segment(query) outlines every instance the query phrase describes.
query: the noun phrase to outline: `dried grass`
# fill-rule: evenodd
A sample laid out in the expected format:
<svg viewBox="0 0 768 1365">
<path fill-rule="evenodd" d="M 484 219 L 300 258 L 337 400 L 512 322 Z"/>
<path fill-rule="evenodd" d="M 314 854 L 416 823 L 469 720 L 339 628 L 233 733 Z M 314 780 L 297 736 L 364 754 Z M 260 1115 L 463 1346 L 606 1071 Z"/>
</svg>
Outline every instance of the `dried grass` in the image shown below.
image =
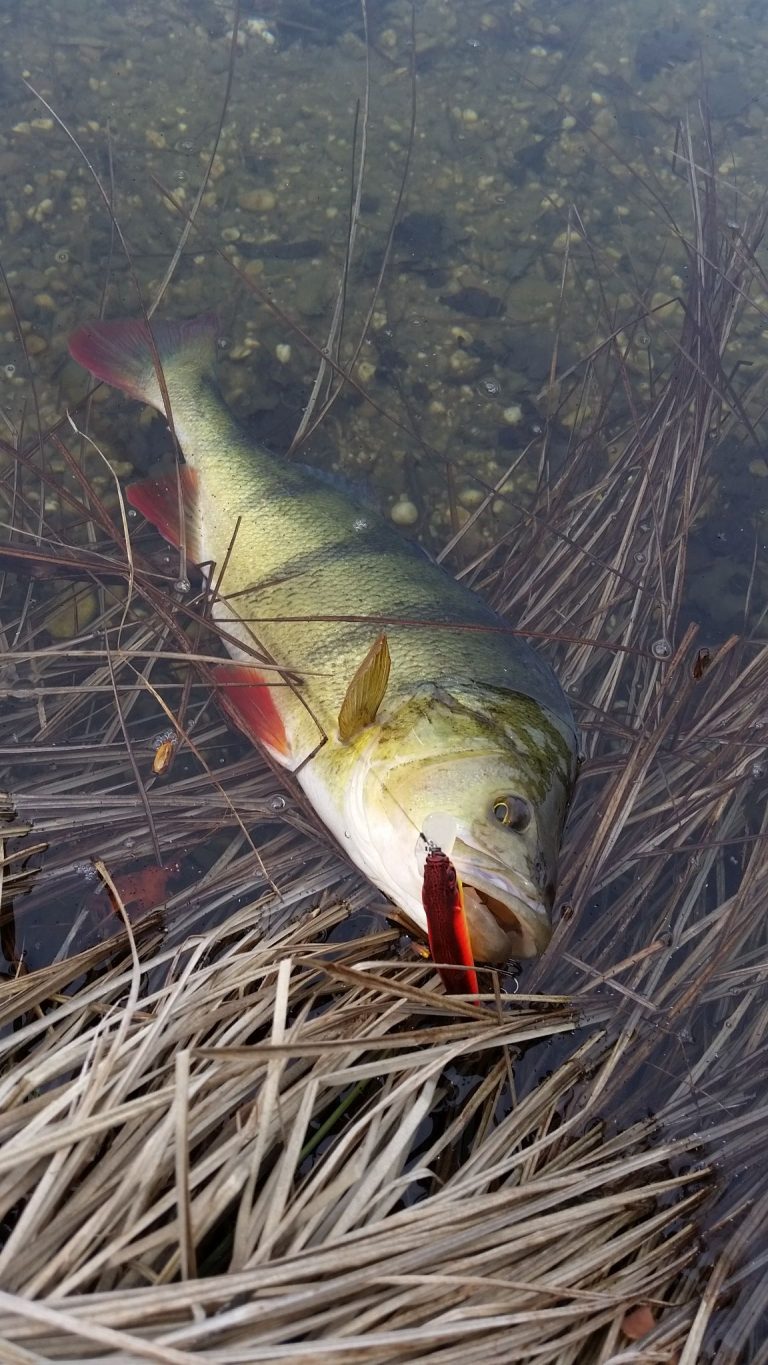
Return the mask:
<svg viewBox="0 0 768 1365">
<path fill-rule="evenodd" d="M 6 610 L 3 672 L 12 705 L 1 723 L 0 754 L 13 763 L 13 790 L 0 833 L 4 904 L 17 903 L 17 933 L 40 905 L 76 899 L 85 860 L 98 856 L 125 921 L 113 938 L 68 955 L 86 920 L 65 936 L 57 962 L 27 974 L 7 916 L 3 928 L 19 972 L 1 991 L 0 1096 L 0 1360 L 395 1362 L 535 1361 L 554 1365 L 749 1359 L 767 1296 L 760 1234 L 768 1209 L 759 1158 L 766 1114 L 766 916 L 768 889 L 764 804 L 758 793 L 765 741 L 768 647 L 741 636 L 723 643 L 705 669 L 694 632 L 679 621 L 688 532 L 710 491 L 707 469 L 722 423 L 749 428 L 749 390 L 735 394 L 725 355 L 752 279 L 765 217 L 754 213 L 737 238 L 721 231 L 712 165 L 698 166 L 688 137 L 692 281 L 675 357 L 642 414 L 618 327 L 576 377 L 590 406 L 559 471 L 543 441 L 540 496 L 494 555 L 465 570 L 530 632 L 558 640 L 559 669 L 580 707 L 587 756 L 563 860 L 564 912 L 552 951 L 524 979 L 526 994 L 502 994 L 492 977 L 482 1008 L 444 998 L 429 963 L 398 956 L 395 930 L 350 919 L 371 897 L 259 756 L 232 752 L 206 685 L 212 647 L 204 597 L 185 605 L 140 545 L 129 560 L 121 530 L 89 488 L 85 455 L 50 435 L 18 448 L 1 481 L 6 566 L 99 584 L 99 617 L 66 646 L 40 648 L 39 635 L 53 602 L 21 589 Z M 154 850 L 200 858 L 200 878 L 164 898 L 160 910 L 131 925 L 120 896 L 120 874 Z M 161 782 L 150 775 L 153 743 L 172 715 L 178 743 L 175 771 Z M 657 1326 L 637 1343 L 621 1332 L 628 1308 L 650 1304 Z M 43 868 L 24 898 L 35 847 L 48 845 Z M 36 511 L 36 488 L 58 501 L 60 518 Z"/>
</svg>

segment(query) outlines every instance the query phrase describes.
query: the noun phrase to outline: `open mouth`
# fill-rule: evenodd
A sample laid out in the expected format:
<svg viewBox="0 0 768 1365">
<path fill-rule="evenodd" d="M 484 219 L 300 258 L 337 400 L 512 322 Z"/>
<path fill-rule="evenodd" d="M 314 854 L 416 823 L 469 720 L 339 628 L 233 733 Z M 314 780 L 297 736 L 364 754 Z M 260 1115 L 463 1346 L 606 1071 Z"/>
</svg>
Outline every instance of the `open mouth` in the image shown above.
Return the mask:
<svg viewBox="0 0 768 1365">
<path fill-rule="evenodd" d="M 462 880 L 464 906 L 473 954 L 476 961 L 499 962 L 512 958 L 530 958 L 540 955 L 549 943 L 552 931 L 548 913 L 543 905 L 529 903 L 514 895 L 502 899 L 497 888 L 478 887 L 471 882 Z"/>
</svg>

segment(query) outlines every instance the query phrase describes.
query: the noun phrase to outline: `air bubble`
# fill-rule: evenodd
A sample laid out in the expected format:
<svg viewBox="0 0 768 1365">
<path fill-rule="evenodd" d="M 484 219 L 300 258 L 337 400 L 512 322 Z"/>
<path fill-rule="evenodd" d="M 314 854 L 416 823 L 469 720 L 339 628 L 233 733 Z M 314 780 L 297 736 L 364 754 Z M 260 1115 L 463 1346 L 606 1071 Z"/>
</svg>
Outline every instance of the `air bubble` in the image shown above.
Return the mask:
<svg viewBox="0 0 768 1365">
<path fill-rule="evenodd" d="M 490 377 L 480 380 L 478 387 L 481 392 L 488 396 L 495 396 L 501 393 L 501 385 L 495 378 Z"/>
<path fill-rule="evenodd" d="M 99 875 L 93 863 L 89 861 L 80 861 L 73 864 L 73 871 L 83 879 L 87 884 L 92 885 L 99 882 Z"/>
<path fill-rule="evenodd" d="M 279 813 L 285 810 L 287 806 L 287 802 L 285 798 L 279 794 L 270 799 L 269 803 L 270 809 L 273 813 Z"/>
<path fill-rule="evenodd" d="M 635 562 L 641 565 L 647 563 L 647 553 L 644 551 L 637 551 L 634 555 Z"/>
<path fill-rule="evenodd" d="M 13 363 L 9 363 L 3 366 L 3 373 L 7 379 L 12 379 L 16 373 L 16 365 Z"/>
<path fill-rule="evenodd" d="M 189 592 L 191 586 L 190 581 L 187 577 L 182 577 L 175 581 L 173 585 L 173 590 L 177 593 L 183 595 Z"/>
<path fill-rule="evenodd" d="M 768 773 L 768 762 L 764 759 L 758 759 L 753 762 L 751 766 L 751 773 L 754 779 L 759 779 L 764 778 Z"/>
<path fill-rule="evenodd" d="M 653 642 L 651 646 L 651 651 L 654 657 L 661 660 L 668 659 L 672 653 L 672 646 L 669 640 L 663 637 Z"/>
<path fill-rule="evenodd" d="M 57 264 L 64 265 L 68 263 L 70 259 L 69 251 L 65 249 L 60 249 L 55 252 L 54 259 Z"/>
</svg>

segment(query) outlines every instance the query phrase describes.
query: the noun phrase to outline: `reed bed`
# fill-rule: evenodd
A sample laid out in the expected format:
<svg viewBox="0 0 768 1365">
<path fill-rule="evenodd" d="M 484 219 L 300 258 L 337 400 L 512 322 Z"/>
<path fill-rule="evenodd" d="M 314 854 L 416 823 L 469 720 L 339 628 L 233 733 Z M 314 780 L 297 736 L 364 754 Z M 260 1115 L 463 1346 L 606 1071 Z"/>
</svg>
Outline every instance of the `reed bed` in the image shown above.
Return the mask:
<svg viewBox="0 0 768 1365">
<path fill-rule="evenodd" d="M 487 973 L 481 1005 L 444 998 L 431 965 L 411 950 L 299 801 L 258 755 L 234 746 L 212 700 L 206 671 L 218 652 L 202 590 L 183 596 L 151 537 L 132 541 L 90 486 L 91 460 L 66 427 L 6 443 L 0 490 L 7 524 L 1 751 L 9 776 L 1 837 L 5 950 L 14 970 L 0 992 L 0 1219 L 0 1358 L 5 1361 L 419 1362 L 528 1361 L 554 1365 L 766 1360 L 757 1332 L 768 1298 L 760 1233 L 768 1213 L 760 1156 L 767 1109 L 765 750 L 768 646 L 746 633 L 712 645 L 681 617 L 688 534 L 714 492 L 709 468 L 722 431 L 754 433 L 754 390 L 729 365 L 728 348 L 759 273 L 762 207 L 726 228 L 709 144 L 684 130 L 677 163 L 690 185 L 691 227 L 673 227 L 692 267 L 678 326 L 638 312 L 629 322 L 599 312 L 602 338 L 587 362 L 549 386 L 553 422 L 578 385 L 584 405 L 564 459 L 542 433 L 539 491 L 500 544 L 460 570 L 551 652 L 579 711 L 586 757 L 563 857 L 560 920 L 551 950 L 517 982 Z M 44 634 L 52 610 L 85 583 L 98 587 L 97 618 L 61 645 Z M 183 883 L 131 912 L 125 879 L 134 868 L 181 860 Z M 644 399 L 630 361 L 633 330 L 659 326 L 670 345 Z M 60 907 L 56 960 L 27 971 L 25 924 Z M 585 235 L 566 260 L 563 295 L 602 263 Z M 87 876 L 110 892 L 108 928 L 93 932 Z M 177 747 L 170 775 L 152 774 L 152 754 L 169 730 Z M 630 1310 L 650 1310 L 652 1325 L 635 1341 Z"/>
</svg>

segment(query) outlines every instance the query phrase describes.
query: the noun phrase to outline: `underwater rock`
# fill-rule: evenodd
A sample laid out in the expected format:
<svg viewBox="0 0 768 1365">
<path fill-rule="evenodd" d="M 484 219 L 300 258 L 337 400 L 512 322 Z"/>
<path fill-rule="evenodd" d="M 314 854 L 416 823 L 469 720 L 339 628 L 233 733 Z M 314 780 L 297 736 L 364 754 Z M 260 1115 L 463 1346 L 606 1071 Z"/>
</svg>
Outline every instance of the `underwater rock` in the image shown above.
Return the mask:
<svg viewBox="0 0 768 1365">
<path fill-rule="evenodd" d="M 504 304 L 502 300 L 479 287 L 469 286 L 450 294 L 440 296 L 440 302 L 450 308 L 467 316 L 479 318 L 488 318 L 499 317 L 504 311 Z"/>
<path fill-rule="evenodd" d="M 414 211 L 404 216 L 396 226 L 394 234 L 394 243 L 415 259 L 433 258 L 443 252 L 446 246 L 447 232 L 446 221 L 442 214 Z"/>
<path fill-rule="evenodd" d="M 275 208 L 277 201 L 276 196 L 272 190 L 266 189 L 253 189 L 240 192 L 237 200 L 239 207 L 247 212 L 260 213 L 270 212 Z"/>
<path fill-rule="evenodd" d="M 725 122 L 733 121 L 745 113 L 754 100 L 754 96 L 745 88 L 743 77 L 735 71 L 723 71 L 714 75 L 706 81 L 705 88 L 706 106 L 712 117 Z"/>
<path fill-rule="evenodd" d="M 691 61 L 696 56 L 697 42 L 695 34 L 681 23 L 667 27 L 659 26 L 641 37 L 635 52 L 635 65 L 638 75 L 644 80 L 650 80 L 665 68 Z"/>
<path fill-rule="evenodd" d="M 552 144 L 552 139 L 541 138 L 520 149 L 514 156 L 511 162 L 505 168 L 505 174 L 512 184 L 518 187 L 523 184 L 528 175 L 538 175 L 544 170 L 547 154 Z"/>
</svg>

